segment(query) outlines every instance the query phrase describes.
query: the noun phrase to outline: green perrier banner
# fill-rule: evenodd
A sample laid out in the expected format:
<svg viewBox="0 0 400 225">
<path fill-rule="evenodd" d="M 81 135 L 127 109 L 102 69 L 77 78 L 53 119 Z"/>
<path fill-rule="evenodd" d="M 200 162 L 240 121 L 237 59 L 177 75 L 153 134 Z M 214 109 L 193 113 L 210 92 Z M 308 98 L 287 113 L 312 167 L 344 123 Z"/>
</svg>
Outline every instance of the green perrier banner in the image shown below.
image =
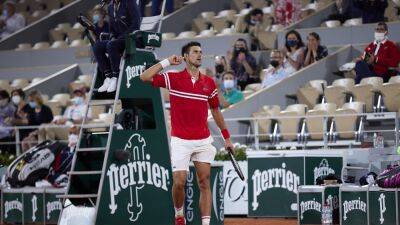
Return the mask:
<svg viewBox="0 0 400 225">
<path fill-rule="evenodd" d="M 343 164 L 343 158 L 341 157 L 335 157 L 329 156 L 325 157 L 307 156 L 305 159 L 306 171 L 305 175 L 306 175 L 305 181 L 306 185 L 314 185 L 316 184 L 315 180 L 319 177 L 330 174 L 335 174 L 339 177 L 340 177 Z"/>
<path fill-rule="evenodd" d="M 218 164 L 214 164 L 211 169 L 211 173 L 210 182 L 212 194 L 212 200 L 211 219 L 210 224 L 215 225 L 220 225 L 224 224 L 224 204 L 223 165 Z M 186 192 L 185 201 L 185 207 L 186 225 L 201 225 L 201 216 L 199 206 L 199 201 L 200 193 L 197 182 L 197 178 L 194 166 L 191 166 L 187 178 L 186 187 L 185 194 Z"/>
<path fill-rule="evenodd" d="M 2 212 L 3 216 L 2 216 L 4 224 L 5 223 L 23 223 L 23 189 L 3 189 L 2 192 Z"/>
<path fill-rule="evenodd" d="M 369 217 L 370 225 L 392 225 L 396 224 L 396 189 L 383 189 L 376 187 L 370 187 L 369 192 L 369 197 L 368 201 L 369 209 Z"/>
<path fill-rule="evenodd" d="M 367 214 L 368 208 L 367 201 L 368 187 L 350 186 L 342 186 L 340 189 L 340 205 L 341 225 L 355 225 L 368 224 L 368 218 Z"/>
<path fill-rule="evenodd" d="M 124 224 L 153 225 L 166 225 L 174 223 L 174 215 L 171 192 L 172 182 L 172 177 L 169 152 L 169 147 L 160 90 L 142 82 L 138 77 L 144 70 L 155 63 L 155 58 L 152 52 L 138 50 L 132 55 L 128 55 L 125 64 L 119 97 L 121 100 L 123 109 L 136 109 L 139 115 L 139 130 L 113 130 L 111 145 L 106 166 L 106 173 L 104 177 L 99 208 L 96 220 L 96 225 Z M 119 161 L 114 157 L 117 150 L 123 150 L 130 153 L 128 159 Z"/>
<path fill-rule="evenodd" d="M 294 218 L 297 214 L 297 196 L 298 186 L 304 184 L 304 157 L 272 157 L 270 158 L 248 158 L 248 192 L 249 216 L 265 216 L 284 217 L 289 216 Z"/>
</svg>

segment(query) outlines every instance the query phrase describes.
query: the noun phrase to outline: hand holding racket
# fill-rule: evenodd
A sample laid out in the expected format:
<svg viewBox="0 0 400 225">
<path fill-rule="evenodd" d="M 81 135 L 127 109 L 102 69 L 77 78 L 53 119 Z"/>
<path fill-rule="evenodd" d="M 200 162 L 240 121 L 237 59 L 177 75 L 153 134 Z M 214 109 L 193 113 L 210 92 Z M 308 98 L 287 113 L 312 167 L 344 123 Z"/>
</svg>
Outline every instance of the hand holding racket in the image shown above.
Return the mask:
<svg viewBox="0 0 400 225">
<path fill-rule="evenodd" d="M 243 181 L 245 180 L 244 176 L 240 167 L 233 154 L 233 148 L 231 146 L 227 146 L 226 149 L 228 152 L 229 157 L 234 168 L 240 179 Z"/>
</svg>

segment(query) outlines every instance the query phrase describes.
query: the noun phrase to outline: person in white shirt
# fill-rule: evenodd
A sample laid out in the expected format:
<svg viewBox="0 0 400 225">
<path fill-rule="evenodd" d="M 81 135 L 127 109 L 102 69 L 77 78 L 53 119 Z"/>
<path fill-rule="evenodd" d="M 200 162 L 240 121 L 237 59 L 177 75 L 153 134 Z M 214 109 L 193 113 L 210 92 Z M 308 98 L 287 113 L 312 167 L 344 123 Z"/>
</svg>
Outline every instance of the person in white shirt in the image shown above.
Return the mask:
<svg viewBox="0 0 400 225">
<path fill-rule="evenodd" d="M 303 65 L 304 61 L 304 44 L 302 40 L 301 36 L 297 31 L 294 30 L 288 31 L 285 36 L 285 46 L 282 51 L 284 59 L 284 63 L 286 68 L 292 68 L 296 71 L 300 69 Z"/>
<path fill-rule="evenodd" d="M 69 136 L 68 128 L 64 127 L 51 127 L 55 125 L 60 125 L 73 126 L 77 124 L 81 124 L 84 118 L 87 106 L 85 94 L 82 90 L 78 89 L 73 92 L 73 97 L 71 100 L 71 105 L 67 107 L 65 111 L 63 116 L 55 116 L 52 123 L 45 125 L 39 129 L 38 137 L 39 143 L 46 140 L 68 140 L 68 134 Z M 87 117 L 91 120 L 91 110 L 89 109 Z"/>
<path fill-rule="evenodd" d="M 5 7 L 4 6 L 3 14 L 0 18 L 0 39 L 4 39 L 4 38 L 21 29 L 25 26 L 25 19 L 23 15 L 19 13 L 16 13 L 16 10 L 15 1 L 9 0 L 4 3 Z"/>
<path fill-rule="evenodd" d="M 262 71 L 260 76 L 262 80 L 262 88 L 265 88 L 270 86 L 273 85 L 291 74 L 296 71 L 293 67 L 286 67 L 284 63 L 284 59 L 282 51 L 278 50 L 272 50 L 271 54 L 270 55 L 270 66 L 266 69 L 262 70 Z"/>
</svg>

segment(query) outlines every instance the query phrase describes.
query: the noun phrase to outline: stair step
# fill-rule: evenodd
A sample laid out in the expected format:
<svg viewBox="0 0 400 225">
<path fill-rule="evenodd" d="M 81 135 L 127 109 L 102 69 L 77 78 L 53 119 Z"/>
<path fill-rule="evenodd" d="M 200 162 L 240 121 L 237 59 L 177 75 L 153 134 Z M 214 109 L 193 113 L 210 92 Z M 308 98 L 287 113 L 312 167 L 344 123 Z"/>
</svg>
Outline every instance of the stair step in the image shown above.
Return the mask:
<svg viewBox="0 0 400 225">
<path fill-rule="evenodd" d="M 89 103 L 90 106 L 97 106 L 106 105 L 110 105 L 114 104 L 115 100 L 113 99 L 109 99 L 105 100 L 91 100 Z"/>
<path fill-rule="evenodd" d="M 97 198 L 98 196 L 98 194 L 66 194 L 64 195 L 56 195 L 57 198 L 65 198 L 63 199 L 70 198 L 82 199 L 87 198 Z"/>
<path fill-rule="evenodd" d="M 95 147 L 91 148 L 79 148 L 75 150 L 78 152 L 91 152 L 102 151 L 106 151 L 106 147 Z"/>
<path fill-rule="evenodd" d="M 93 171 L 71 171 L 66 174 L 70 175 L 93 175 L 102 174 L 102 171 L 100 170 L 97 170 Z"/>
</svg>

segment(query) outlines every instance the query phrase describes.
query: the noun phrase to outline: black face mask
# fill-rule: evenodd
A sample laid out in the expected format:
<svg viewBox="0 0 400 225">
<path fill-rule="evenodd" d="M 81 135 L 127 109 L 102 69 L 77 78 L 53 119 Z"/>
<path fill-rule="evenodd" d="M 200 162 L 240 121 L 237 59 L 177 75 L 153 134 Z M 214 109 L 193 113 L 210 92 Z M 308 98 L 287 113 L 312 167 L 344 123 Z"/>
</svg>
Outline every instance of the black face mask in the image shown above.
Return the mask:
<svg viewBox="0 0 400 225">
<path fill-rule="evenodd" d="M 242 47 L 238 47 L 240 48 L 235 48 L 235 52 L 238 53 L 242 52 L 245 53 L 247 52 L 247 49 Z"/>
<path fill-rule="evenodd" d="M 275 60 L 271 60 L 270 62 L 271 66 L 274 66 L 272 67 L 277 68 L 279 65 L 280 64 L 279 61 Z"/>
<path fill-rule="evenodd" d="M 221 74 L 224 72 L 224 66 L 221 64 L 217 64 L 215 67 L 215 69 L 216 73 Z"/>
</svg>

